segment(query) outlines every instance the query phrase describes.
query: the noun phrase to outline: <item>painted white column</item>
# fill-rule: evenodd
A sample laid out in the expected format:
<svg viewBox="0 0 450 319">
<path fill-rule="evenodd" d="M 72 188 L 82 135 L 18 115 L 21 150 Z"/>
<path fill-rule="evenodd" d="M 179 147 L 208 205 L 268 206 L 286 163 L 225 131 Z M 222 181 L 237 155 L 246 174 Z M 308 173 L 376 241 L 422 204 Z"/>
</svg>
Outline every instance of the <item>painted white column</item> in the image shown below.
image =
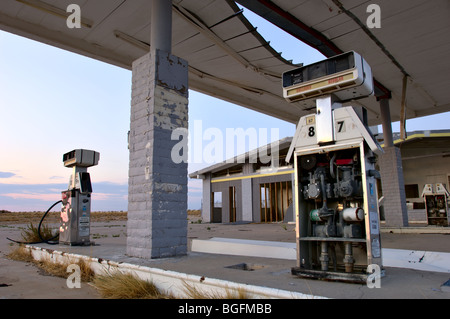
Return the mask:
<svg viewBox="0 0 450 319">
<path fill-rule="evenodd" d="M 389 101 L 389 99 L 381 99 L 380 102 L 380 110 L 382 123 L 383 133 L 384 143 L 385 147 L 390 147 L 394 145 L 393 140 L 393 136 L 391 120 Z"/>
<path fill-rule="evenodd" d="M 406 197 L 401 155 L 400 149 L 394 146 L 390 112 L 389 103 L 389 99 L 380 99 L 380 106 L 383 130 L 384 146 L 384 154 L 380 156 L 379 161 L 384 201 L 383 209 L 385 218 L 386 226 L 400 227 L 404 227 L 408 226 L 408 216 L 406 202 Z"/>
<path fill-rule="evenodd" d="M 151 49 L 149 53 L 133 62 L 132 71 L 132 83 L 131 119 L 129 139 L 130 158 L 129 165 L 129 185 L 127 235 L 127 255 L 142 258 L 161 258 L 187 254 L 187 161 L 172 158 L 172 151 L 180 141 L 172 137 L 174 130 L 182 129 L 187 135 L 188 125 L 188 62 L 171 55 L 172 13 L 172 0 L 152 0 L 151 33 Z"/>
</svg>

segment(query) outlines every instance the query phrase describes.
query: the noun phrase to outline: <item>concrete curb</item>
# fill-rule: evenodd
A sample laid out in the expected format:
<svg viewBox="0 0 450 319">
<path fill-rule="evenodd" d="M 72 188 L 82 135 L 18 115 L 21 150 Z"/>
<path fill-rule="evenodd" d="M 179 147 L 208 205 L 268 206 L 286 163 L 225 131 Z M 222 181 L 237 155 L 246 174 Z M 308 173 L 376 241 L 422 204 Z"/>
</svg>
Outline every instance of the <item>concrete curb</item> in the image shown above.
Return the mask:
<svg viewBox="0 0 450 319">
<path fill-rule="evenodd" d="M 91 269 L 97 274 L 104 274 L 105 272 L 117 270 L 126 273 L 131 273 L 144 280 L 152 281 L 159 289 L 182 299 L 188 298 L 185 287 L 188 285 L 208 295 L 225 295 L 227 291 L 243 290 L 253 299 L 327 299 L 324 297 L 265 287 L 243 284 L 212 278 L 207 278 L 199 276 L 182 273 L 126 263 L 120 263 L 110 260 L 106 260 L 99 258 L 95 258 L 82 255 L 65 253 L 64 252 L 28 245 L 24 246 L 30 250 L 32 255 L 35 260 L 41 260 L 46 259 L 56 263 L 75 263 L 80 259 L 90 264 Z"/>
</svg>

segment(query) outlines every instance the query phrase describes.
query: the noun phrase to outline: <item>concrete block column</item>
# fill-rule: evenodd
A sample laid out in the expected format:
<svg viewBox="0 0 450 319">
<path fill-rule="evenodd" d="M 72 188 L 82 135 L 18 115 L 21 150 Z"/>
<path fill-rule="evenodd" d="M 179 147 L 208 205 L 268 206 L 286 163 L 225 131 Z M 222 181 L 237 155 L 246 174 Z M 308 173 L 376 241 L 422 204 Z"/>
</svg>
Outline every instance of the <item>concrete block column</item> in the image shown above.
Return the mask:
<svg viewBox="0 0 450 319">
<path fill-rule="evenodd" d="M 392 146 L 384 148 L 384 154 L 379 159 L 380 170 L 384 200 L 385 225 L 392 227 L 408 227 L 408 216 L 406 202 L 406 198 L 403 172 L 401 154 L 399 148 Z"/>
<path fill-rule="evenodd" d="M 212 203 L 211 202 L 212 193 L 211 180 L 211 174 L 207 173 L 202 181 L 202 189 L 203 195 L 202 210 L 201 215 L 202 213 L 202 221 L 206 223 L 207 223 L 211 222 L 212 216 L 212 212 L 214 208 Z"/>
<path fill-rule="evenodd" d="M 131 120 L 129 139 L 130 156 L 129 167 L 129 198 L 127 232 L 127 255 L 143 258 L 161 258 L 187 254 L 187 164 L 185 160 L 179 164 L 175 164 L 171 157 L 172 149 L 180 140 L 172 140 L 172 132 L 177 128 L 188 129 L 188 67 L 187 62 L 164 51 L 154 50 L 134 62 L 132 70 L 132 87 Z"/>
<path fill-rule="evenodd" d="M 242 180 L 242 221 L 253 221 L 253 202 L 252 198 L 253 194 L 253 184 L 252 179 L 248 178 Z M 245 163 L 243 166 L 243 171 L 244 175 L 249 175 L 254 173 L 253 164 L 251 163 Z"/>
</svg>

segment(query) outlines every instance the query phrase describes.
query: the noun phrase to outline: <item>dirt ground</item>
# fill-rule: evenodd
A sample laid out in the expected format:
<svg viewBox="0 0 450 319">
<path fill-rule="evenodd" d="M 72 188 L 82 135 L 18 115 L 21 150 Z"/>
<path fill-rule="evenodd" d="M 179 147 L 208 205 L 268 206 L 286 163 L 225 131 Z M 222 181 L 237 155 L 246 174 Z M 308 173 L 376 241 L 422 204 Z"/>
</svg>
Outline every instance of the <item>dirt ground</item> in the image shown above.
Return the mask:
<svg viewBox="0 0 450 319">
<path fill-rule="evenodd" d="M 32 223 L 37 227 L 44 213 L 42 212 L 24 212 L 20 213 L 0 212 L 0 299 L 96 299 L 100 297 L 94 288 L 87 284 L 83 284 L 80 289 L 68 289 L 66 279 L 53 276 L 47 274 L 32 263 L 11 260 L 6 257 L 17 245 L 7 239 L 8 238 L 15 240 L 22 241 L 21 233 Z M 112 229 L 121 226 L 125 231 L 122 235 L 126 235 L 126 216 L 126 212 L 92 213 L 92 220 L 93 224 L 102 223 L 110 224 Z M 59 212 L 52 212 L 47 215 L 44 221 L 45 224 L 57 226 L 59 222 Z M 100 238 L 115 235 L 103 230 L 91 235 L 94 237 Z M 111 229 L 106 227 L 107 230 Z"/>
</svg>

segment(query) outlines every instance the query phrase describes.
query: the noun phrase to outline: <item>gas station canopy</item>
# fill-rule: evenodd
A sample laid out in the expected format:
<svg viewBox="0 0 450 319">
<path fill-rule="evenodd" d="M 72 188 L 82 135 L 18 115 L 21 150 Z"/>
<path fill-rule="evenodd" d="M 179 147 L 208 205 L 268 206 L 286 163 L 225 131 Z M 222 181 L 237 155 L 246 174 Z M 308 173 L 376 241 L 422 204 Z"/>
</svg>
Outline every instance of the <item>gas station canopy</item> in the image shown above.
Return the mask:
<svg viewBox="0 0 450 319">
<path fill-rule="evenodd" d="M 378 0 L 370 2 L 359 0 L 306 0 L 301 1 L 281 0 L 238 0 L 239 4 L 253 11 L 321 52 L 328 57 L 347 51 L 354 50 L 363 56 L 372 67 L 376 85 L 376 95 L 380 98 L 392 97 L 390 105 L 392 121 L 400 120 L 402 95 L 406 92 L 406 115 L 407 119 L 450 111 L 450 76 L 450 42 L 448 38 L 450 31 L 450 3 L 446 0 Z M 188 61 L 189 65 L 189 84 L 191 89 L 294 123 L 301 117 L 312 112 L 300 103 L 288 103 L 282 98 L 281 73 L 299 67 L 284 59 L 271 47 L 249 22 L 235 2 L 230 0 L 173 0 L 173 28 L 172 53 Z M 131 63 L 150 50 L 150 32 L 151 0 L 2 0 L 0 4 L 0 29 L 131 70 Z M 366 106 L 368 112 L 369 124 L 373 125 L 381 123 L 379 104 L 376 97 L 372 96 L 352 103 Z M 81 7 L 82 29 L 69 29 L 65 23 L 69 14 L 65 8 L 74 3 Z M 370 3 L 377 3 L 381 11 L 381 28 L 369 28 L 366 22 L 371 13 L 367 9 Z M 298 52 L 300 61 L 303 52 Z"/>
</svg>

